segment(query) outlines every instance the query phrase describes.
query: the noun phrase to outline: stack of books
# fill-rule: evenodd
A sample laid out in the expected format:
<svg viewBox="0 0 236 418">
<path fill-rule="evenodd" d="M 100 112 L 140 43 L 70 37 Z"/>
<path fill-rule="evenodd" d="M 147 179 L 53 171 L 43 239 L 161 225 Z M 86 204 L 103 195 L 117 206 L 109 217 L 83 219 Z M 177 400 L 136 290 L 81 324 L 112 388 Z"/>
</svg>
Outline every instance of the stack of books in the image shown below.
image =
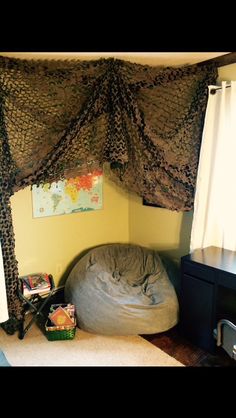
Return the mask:
<svg viewBox="0 0 236 418">
<path fill-rule="evenodd" d="M 75 326 L 76 323 L 75 318 L 75 306 L 69 303 L 70 304 L 55 304 L 51 305 L 50 310 L 48 317 L 50 322 L 49 321 L 48 326 L 55 325 L 55 326 L 66 327 L 71 326 L 71 327 Z"/>
<path fill-rule="evenodd" d="M 49 277 L 49 275 L 45 273 L 38 273 L 34 274 L 21 277 L 23 288 L 23 295 L 27 297 L 29 297 L 32 295 L 38 294 L 42 295 L 48 293 L 51 289 L 51 283 Z"/>
</svg>

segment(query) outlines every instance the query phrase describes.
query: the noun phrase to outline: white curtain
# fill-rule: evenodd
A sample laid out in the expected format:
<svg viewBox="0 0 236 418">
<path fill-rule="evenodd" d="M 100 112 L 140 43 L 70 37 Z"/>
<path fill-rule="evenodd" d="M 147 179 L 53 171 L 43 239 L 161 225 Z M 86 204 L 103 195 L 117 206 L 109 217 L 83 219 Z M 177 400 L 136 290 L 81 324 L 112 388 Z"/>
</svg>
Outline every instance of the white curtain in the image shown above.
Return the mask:
<svg viewBox="0 0 236 418">
<path fill-rule="evenodd" d="M 233 81 L 229 84 L 223 81 L 220 89 L 215 86 L 209 86 L 209 95 L 205 119 L 199 163 L 195 195 L 193 221 L 191 234 L 190 251 L 199 248 L 204 248 L 210 246 L 215 246 L 231 250 L 236 250 L 236 81 Z M 210 93 L 215 89 L 215 94 Z"/>
<path fill-rule="evenodd" d="M 1 242 L 0 244 L 0 323 L 7 321 L 9 319 L 8 312 L 7 297 L 6 293 L 5 280 L 4 270 L 3 263 L 1 246 Z"/>
</svg>

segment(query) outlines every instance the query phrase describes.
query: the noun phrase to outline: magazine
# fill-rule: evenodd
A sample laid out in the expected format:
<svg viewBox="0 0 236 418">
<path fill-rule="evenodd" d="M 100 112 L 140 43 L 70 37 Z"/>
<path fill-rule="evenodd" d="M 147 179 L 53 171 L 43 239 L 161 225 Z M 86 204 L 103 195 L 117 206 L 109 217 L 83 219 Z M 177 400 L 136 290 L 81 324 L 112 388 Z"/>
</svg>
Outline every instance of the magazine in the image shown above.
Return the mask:
<svg viewBox="0 0 236 418">
<path fill-rule="evenodd" d="M 48 315 L 48 316 L 50 320 L 54 325 L 58 326 L 63 325 L 61 326 L 68 325 L 74 326 L 75 324 L 74 318 L 71 318 L 67 312 L 60 306 L 58 308 Z"/>
<path fill-rule="evenodd" d="M 39 273 L 35 274 L 29 275 L 22 277 L 23 281 L 31 292 L 31 290 L 42 289 L 50 289 L 51 287 L 50 278 L 49 280 L 49 275 L 45 273 Z"/>
<path fill-rule="evenodd" d="M 41 296 L 48 293 L 50 291 L 50 287 L 44 288 L 29 289 L 25 282 L 24 281 L 22 282 L 23 290 L 22 288 L 23 294 L 23 295 L 27 297 L 31 297 L 31 295 L 40 294 Z"/>
<path fill-rule="evenodd" d="M 52 304 L 50 308 L 50 313 L 54 312 L 59 306 L 63 308 L 73 320 L 75 316 L 75 305 L 74 305 L 70 303 L 61 303 L 59 304 Z"/>
</svg>

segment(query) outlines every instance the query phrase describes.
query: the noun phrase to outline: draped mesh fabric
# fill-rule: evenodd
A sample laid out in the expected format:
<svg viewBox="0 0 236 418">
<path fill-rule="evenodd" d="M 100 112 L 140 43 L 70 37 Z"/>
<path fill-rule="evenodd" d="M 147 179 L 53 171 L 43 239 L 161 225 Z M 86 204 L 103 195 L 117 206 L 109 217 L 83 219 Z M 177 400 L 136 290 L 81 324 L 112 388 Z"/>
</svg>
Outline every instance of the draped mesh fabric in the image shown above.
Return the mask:
<svg viewBox="0 0 236 418">
<path fill-rule="evenodd" d="M 89 61 L 31 61 L 0 57 L 0 134 L 1 138 L 0 159 L 0 221 L 2 248 L 7 287 L 9 313 L 12 318 L 21 318 L 21 308 L 16 292 L 18 275 L 17 264 L 14 253 L 14 235 L 11 216 L 10 197 L 14 192 L 28 185 L 50 182 L 102 168 L 104 163 L 109 163 L 111 178 L 121 186 L 153 203 L 171 210 L 187 211 L 193 208 L 193 199 L 201 137 L 208 92 L 207 86 L 216 82 L 217 70 L 215 66 L 186 66 L 178 68 L 146 66 L 113 59 L 104 59 Z"/>
</svg>

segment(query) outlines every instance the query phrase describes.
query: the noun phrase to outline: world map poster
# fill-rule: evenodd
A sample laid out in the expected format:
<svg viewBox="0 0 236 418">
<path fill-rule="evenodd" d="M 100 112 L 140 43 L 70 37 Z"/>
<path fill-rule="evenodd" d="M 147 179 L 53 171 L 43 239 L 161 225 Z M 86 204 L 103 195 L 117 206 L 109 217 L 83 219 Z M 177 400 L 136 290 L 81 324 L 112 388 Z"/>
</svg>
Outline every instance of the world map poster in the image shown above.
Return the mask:
<svg viewBox="0 0 236 418">
<path fill-rule="evenodd" d="M 33 185 L 32 190 L 32 196 L 33 216 L 34 218 L 75 213 L 77 212 L 90 211 L 98 209 L 102 209 L 103 201 L 102 189 L 103 183 L 103 172 L 98 170 L 91 173 L 66 180 L 62 180 L 48 184 L 41 185 L 39 186 Z"/>
</svg>

